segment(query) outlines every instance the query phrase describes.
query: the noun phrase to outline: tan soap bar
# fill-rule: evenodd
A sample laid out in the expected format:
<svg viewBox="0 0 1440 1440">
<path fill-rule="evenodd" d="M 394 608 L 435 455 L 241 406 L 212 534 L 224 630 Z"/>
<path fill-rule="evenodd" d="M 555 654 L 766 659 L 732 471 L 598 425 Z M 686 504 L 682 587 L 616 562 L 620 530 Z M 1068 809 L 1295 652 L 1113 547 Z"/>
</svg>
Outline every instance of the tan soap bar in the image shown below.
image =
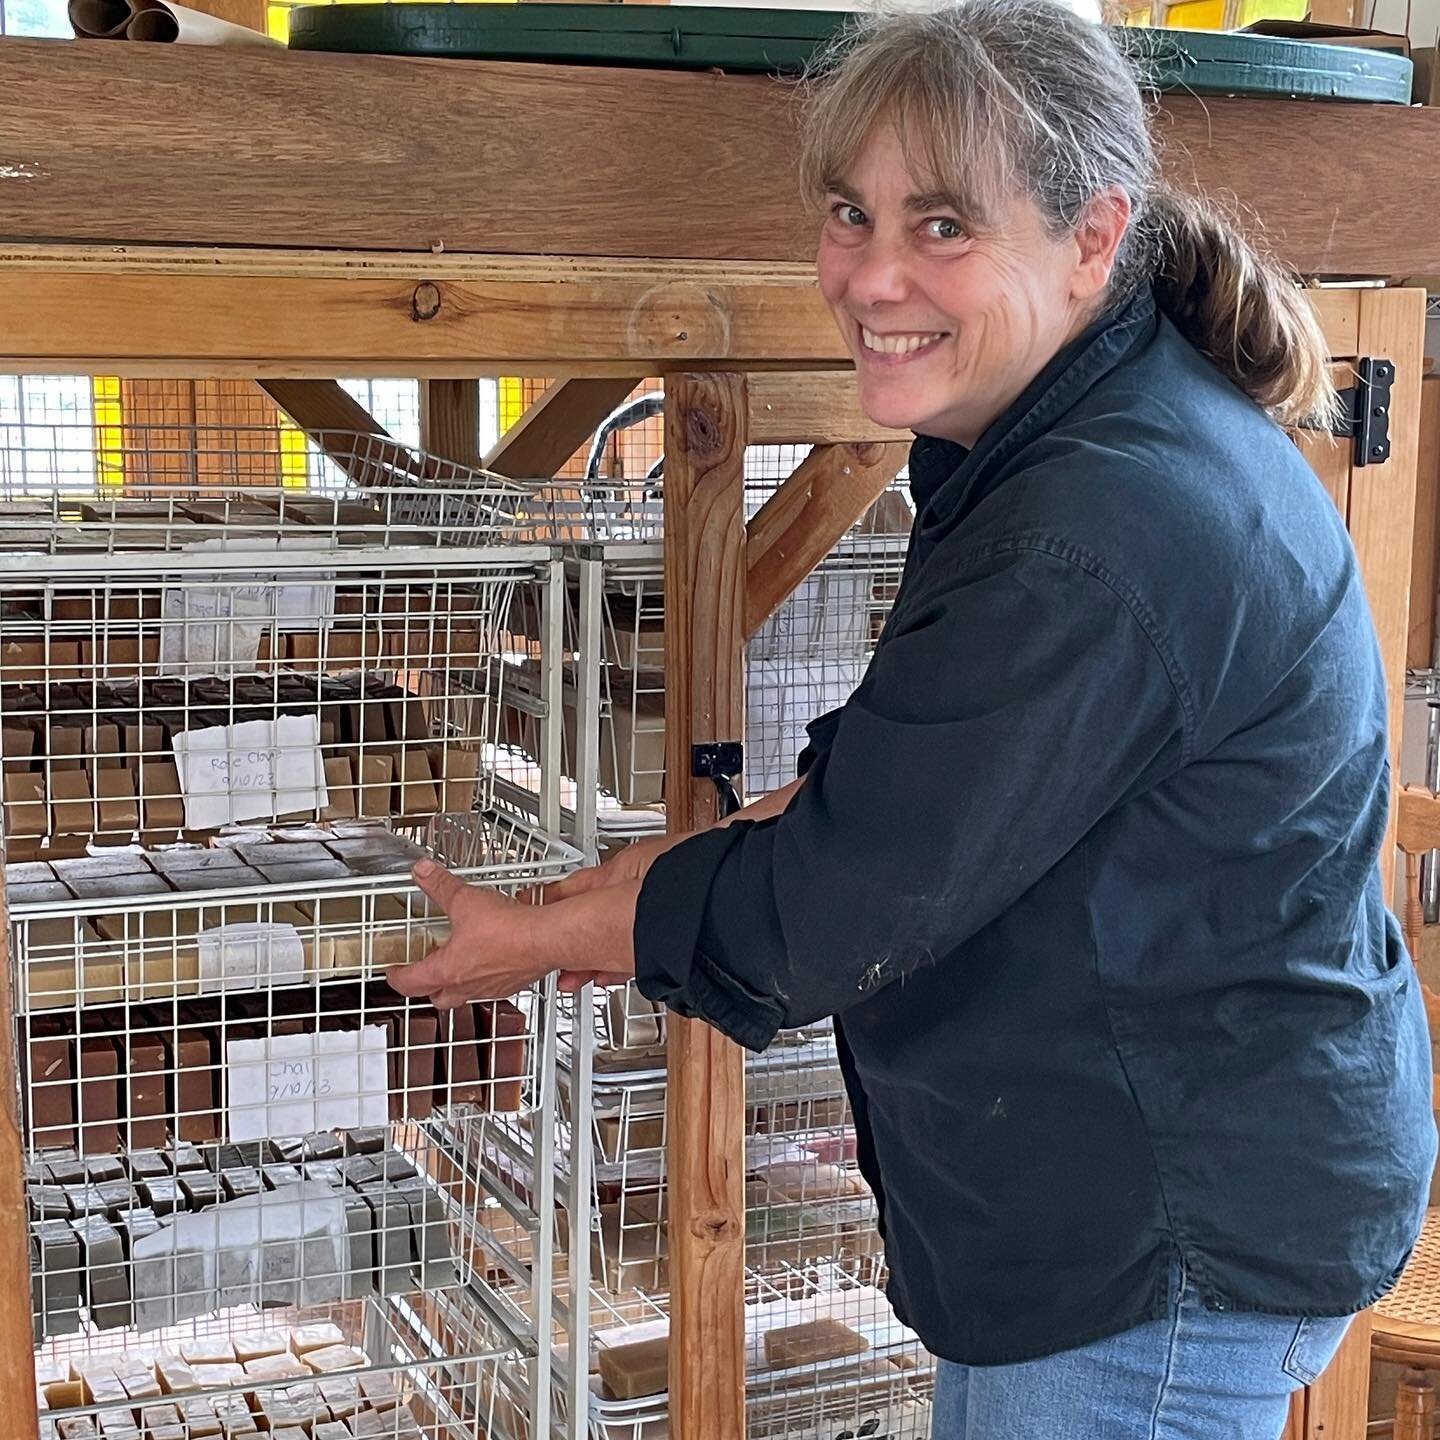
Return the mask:
<svg viewBox="0 0 1440 1440">
<path fill-rule="evenodd" d="M 304 1357 L 305 1364 L 315 1373 L 325 1374 L 343 1370 L 362 1367 L 369 1363 L 368 1358 L 362 1351 L 345 1344 L 336 1344 L 308 1352 Z"/>
<path fill-rule="evenodd" d="M 85 1383 L 79 1376 L 50 1382 L 43 1389 L 49 1409 L 61 1409 L 85 1404 Z"/>
<path fill-rule="evenodd" d="M 93 1371 L 84 1378 L 89 1392 L 87 1403 L 110 1405 L 122 1403 L 129 1397 L 123 1381 L 114 1371 Z"/>
<path fill-rule="evenodd" d="M 342 1421 L 331 1421 L 318 1424 L 312 1432 L 312 1440 L 353 1440 L 353 1431 Z"/>
<path fill-rule="evenodd" d="M 335 1419 L 341 1420 L 361 1409 L 360 1389 L 356 1378 L 348 1375 L 338 1375 L 320 1381 L 318 1387 L 321 1397 Z"/>
<path fill-rule="evenodd" d="M 307 1377 L 310 1372 L 302 1361 L 289 1353 L 281 1354 L 267 1354 L 245 1362 L 244 1369 L 247 1377 L 264 1380 L 278 1380 Z"/>
<path fill-rule="evenodd" d="M 393 1408 L 398 1404 L 399 1398 L 391 1376 L 387 1374 L 366 1374 L 359 1377 L 359 1388 L 367 1404 L 375 1411 L 383 1412 Z"/>
<path fill-rule="evenodd" d="M 163 1395 L 158 1382 L 153 1372 L 136 1369 L 120 1375 L 127 1397 L 132 1400 L 159 1399 Z"/>
<path fill-rule="evenodd" d="M 616 1400 L 626 1400 L 661 1394 L 668 1390 L 668 1337 L 663 1337 L 606 1347 L 599 1351 L 598 1360 L 601 1378 L 607 1397 Z"/>
<path fill-rule="evenodd" d="M 57 1430 L 61 1440 L 98 1440 L 99 1433 L 93 1418 L 86 1415 L 62 1418 L 57 1421 Z"/>
<path fill-rule="evenodd" d="M 182 1414 L 176 1405 L 169 1403 L 142 1407 L 141 1416 L 143 1425 L 152 1430 L 165 1426 L 178 1427 L 182 1425 Z"/>
<path fill-rule="evenodd" d="M 53 1358 L 44 1356 L 36 1356 L 34 1362 L 36 1382 L 38 1388 L 43 1392 L 48 1386 L 65 1381 L 70 1377 L 70 1367 Z"/>
<path fill-rule="evenodd" d="M 811 1365 L 858 1354 L 869 1349 L 869 1340 L 833 1317 L 825 1317 L 817 1320 L 770 1330 L 763 1337 L 766 1364 L 773 1368 L 787 1368 L 803 1365 Z"/>
<path fill-rule="evenodd" d="M 221 1434 L 221 1426 L 213 1407 L 212 1401 L 208 1398 L 200 1397 L 186 1400 L 183 1404 L 182 1409 L 186 1425 L 193 1440 L 204 1440 L 209 1437 Z"/>
<path fill-rule="evenodd" d="M 289 1347 L 296 1355 L 303 1355 L 309 1352 L 345 1343 L 345 1337 L 339 1326 L 331 1322 L 315 1322 L 297 1326 L 291 1330 L 289 1337 Z"/>
<path fill-rule="evenodd" d="M 368 1410 L 359 1412 L 348 1419 L 349 1435 L 355 1440 L 377 1440 L 377 1437 L 394 1437 L 394 1427 L 390 1422 L 390 1418 L 375 1411 Z"/>
<path fill-rule="evenodd" d="M 263 1357 L 281 1355 L 288 1349 L 286 1333 L 280 1330 L 270 1330 L 241 1335 L 234 1338 L 233 1343 L 234 1360 L 243 1364 Z"/>
<path fill-rule="evenodd" d="M 198 1385 L 203 1389 L 214 1389 L 232 1385 L 246 1378 L 244 1369 L 240 1364 L 238 1363 L 196 1364 L 192 1367 Z"/>
<path fill-rule="evenodd" d="M 163 1392 L 173 1394 L 199 1389 L 192 1367 L 178 1356 L 161 1358 L 157 1363 L 157 1371 Z"/>
<path fill-rule="evenodd" d="M 232 1341 L 227 1337 L 216 1337 L 180 1343 L 180 1353 L 183 1360 L 191 1365 L 233 1363 L 236 1358 Z"/>
</svg>

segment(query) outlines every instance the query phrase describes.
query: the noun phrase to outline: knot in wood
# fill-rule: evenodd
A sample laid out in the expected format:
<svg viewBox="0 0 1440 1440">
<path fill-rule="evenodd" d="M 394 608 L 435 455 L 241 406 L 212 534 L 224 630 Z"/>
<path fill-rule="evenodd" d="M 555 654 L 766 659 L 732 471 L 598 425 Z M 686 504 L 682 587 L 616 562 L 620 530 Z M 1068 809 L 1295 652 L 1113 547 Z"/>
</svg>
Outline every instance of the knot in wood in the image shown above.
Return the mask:
<svg viewBox="0 0 1440 1440">
<path fill-rule="evenodd" d="M 431 282 L 422 282 L 416 286 L 412 298 L 412 318 L 418 322 L 427 321 L 434 318 L 441 308 L 442 298 L 438 286 Z"/>
<path fill-rule="evenodd" d="M 716 1210 L 696 1214 L 690 1221 L 691 1234 L 712 1246 L 738 1238 L 741 1234 L 740 1220 L 732 1213 Z"/>
<path fill-rule="evenodd" d="M 722 452 L 727 444 L 726 436 L 715 414 L 703 406 L 689 409 L 686 415 L 686 448 L 693 456 L 712 456 Z"/>
</svg>

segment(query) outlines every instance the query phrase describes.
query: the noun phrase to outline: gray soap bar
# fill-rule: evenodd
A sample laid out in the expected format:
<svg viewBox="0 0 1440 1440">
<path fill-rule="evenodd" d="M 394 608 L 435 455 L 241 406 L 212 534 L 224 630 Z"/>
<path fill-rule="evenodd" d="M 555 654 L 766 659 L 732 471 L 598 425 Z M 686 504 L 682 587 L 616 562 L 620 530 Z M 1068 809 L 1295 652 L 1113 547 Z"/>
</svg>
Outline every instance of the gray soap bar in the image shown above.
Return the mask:
<svg viewBox="0 0 1440 1440">
<path fill-rule="evenodd" d="M 28 1195 L 32 1216 L 36 1219 L 67 1219 L 73 1214 L 69 1197 L 63 1185 L 41 1184 L 29 1188 Z"/>
<path fill-rule="evenodd" d="M 132 1181 L 168 1176 L 171 1172 L 171 1168 L 165 1155 L 156 1150 L 138 1150 L 130 1153 L 128 1157 L 129 1173 Z"/>
<path fill-rule="evenodd" d="M 339 1162 L 339 1170 L 346 1183 L 355 1188 L 363 1188 L 368 1184 L 381 1178 L 383 1173 L 381 1168 L 371 1156 L 363 1154 L 352 1154 Z"/>
<path fill-rule="evenodd" d="M 179 1188 L 179 1180 L 173 1176 L 150 1178 L 139 1185 L 140 1194 L 148 1208 L 158 1217 L 167 1216 L 185 1207 Z"/>
<path fill-rule="evenodd" d="M 387 1150 L 383 1156 L 382 1171 L 384 1178 L 390 1181 L 402 1181 L 416 1176 L 418 1172 L 415 1166 L 406 1156 L 395 1150 Z"/>
<path fill-rule="evenodd" d="M 262 1176 L 267 1189 L 273 1190 L 282 1185 L 297 1184 L 303 1179 L 298 1166 L 281 1162 L 276 1162 L 262 1167 Z"/>
<path fill-rule="evenodd" d="M 177 1177 L 181 1194 L 185 1196 L 191 1210 L 198 1211 L 220 1203 L 222 1197 L 221 1184 L 218 1176 L 208 1171 L 188 1171 Z"/>
<path fill-rule="evenodd" d="M 428 1290 L 458 1284 L 459 1276 L 450 1242 L 450 1235 L 445 1206 L 439 1194 L 427 1188 L 422 1195 L 410 1198 L 413 1221 L 412 1236 L 415 1249 L 413 1255 L 420 1288 Z"/>
<path fill-rule="evenodd" d="M 122 1177 L 114 1179 L 108 1179 L 93 1187 L 98 1197 L 101 1210 L 107 1215 L 117 1214 L 120 1210 L 132 1208 L 137 1198 L 129 1178 Z"/>
<path fill-rule="evenodd" d="M 319 1181 L 336 1188 L 342 1186 L 344 1182 L 337 1162 L 333 1160 L 311 1160 L 305 1162 L 302 1167 L 305 1178 Z"/>
<path fill-rule="evenodd" d="M 384 1149 L 386 1136 L 386 1127 L 380 1126 L 358 1127 L 344 1133 L 346 1154 L 371 1154 L 378 1153 Z"/>
<path fill-rule="evenodd" d="M 137 1207 L 120 1213 L 113 1222 L 120 1236 L 123 1251 L 127 1261 L 133 1258 L 135 1242 L 157 1231 L 161 1224 L 151 1209 L 141 1207 Z"/>
<path fill-rule="evenodd" d="M 229 1200 L 259 1194 L 263 1188 L 259 1172 L 248 1164 L 237 1167 L 227 1168 L 222 1171 L 220 1177 L 225 1196 Z"/>
<path fill-rule="evenodd" d="M 187 1143 L 176 1143 L 168 1153 L 172 1168 L 177 1173 L 206 1169 L 204 1158 L 196 1147 Z"/>
<path fill-rule="evenodd" d="M 96 1184 L 101 1182 L 123 1178 L 126 1172 L 118 1156 L 110 1155 L 88 1157 L 85 1162 L 87 1177 L 91 1183 Z"/>
<path fill-rule="evenodd" d="M 302 1155 L 305 1160 L 338 1160 L 344 1155 L 344 1147 L 335 1132 L 315 1132 L 304 1137 Z"/>
<path fill-rule="evenodd" d="M 70 1223 L 62 1220 L 38 1221 L 30 1228 L 39 1248 L 45 1333 L 51 1336 L 71 1333 L 80 1328 L 80 1245 Z"/>
<path fill-rule="evenodd" d="M 373 1227 L 373 1213 L 363 1197 L 354 1192 L 347 1192 L 344 1198 L 349 1244 L 349 1270 L 346 1278 L 345 1299 L 361 1298 L 374 1292 L 376 1287 Z"/>
<path fill-rule="evenodd" d="M 91 1217 L 74 1222 L 74 1229 L 81 1246 L 87 1286 L 87 1301 L 92 1322 L 102 1329 L 128 1327 L 132 1322 L 131 1297 L 120 1236 L 108 1221 Z"/>
<path fill-rule="evenodd" d="M 372 1213 L 375 1235 L 377 1286 L 381 1294 L 392 1295 L 402 1293 L 411 1287 L 410 1269 L 413 1246 L 411 1238 L 412 1221 L 409 1203 L 403 1196 L 394 1196 L 384 1189 L 361 1192 Z"/>
</svg>

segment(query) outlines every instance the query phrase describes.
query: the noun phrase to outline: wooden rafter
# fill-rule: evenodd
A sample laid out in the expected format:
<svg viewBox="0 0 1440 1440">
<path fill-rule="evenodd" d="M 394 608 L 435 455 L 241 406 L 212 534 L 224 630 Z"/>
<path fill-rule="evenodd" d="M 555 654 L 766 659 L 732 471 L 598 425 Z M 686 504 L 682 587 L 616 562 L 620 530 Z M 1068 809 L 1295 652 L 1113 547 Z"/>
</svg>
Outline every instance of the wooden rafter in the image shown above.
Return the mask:
<svg viewBox="0 0 1440 1440">
<path fill-rule="evenodd" d="M 750 379 L 750 443 L 755 444 L 811 443 L 819 439 L 835 442 L 909 441 L 912 436 L 876 424 L 860 410 L 853 373 L 833 371 L 825 372 L 758 373 Z"/>
<path fill-rule="evenodd" d="M 472 467 L 480 465 L 482 459 L 479 447 L 480 391 L 478 379 L 433 379 L 422 382 L 420 400 L 421 445 L 429 454 Z"/>
<path fill-rule="evenodd" d="M 888 486 L 907 459 L 908 445 L 901 442 L 817 446 L 756 513 L 747 525 L 744 624 L 746 637 L 753 636 L 765 622 Z"/>
<path fill-rule="evenodd" d="M 15 161 L 0 188 L 0 235 L 143 244 L 283 245 L 300 248 L 541 253 L 804 262 L 813 254 L 814 224 L 795 189 L 796 115 L 791 86 L 759 77 L 609 68 L 435 61 L 190 47 L 72 45 L 10 39 L 0 50 L 0 152 Z M 1258 215 L 1278 253 L 1304 273 L 1388 275 L 1440 272 L 1440 119 L 1438 109 L 1270 99 L 1215 99 L 1173 95 L 1159 101 L 1155 123 L 1170 176 L 1229 197 Z M 368 113 L 383 104 L 385 134 L 357 150 L 351 129 L 333 118 Z"/>
<path fill-rule="evenodd" d="M 643 379 L 641 375 L 617 378 L 571 378 L 554 381 L 505 434 L 485 458 L 486 468 L 516 479 L 546 478 L 557 472 Z"/>
</svg>

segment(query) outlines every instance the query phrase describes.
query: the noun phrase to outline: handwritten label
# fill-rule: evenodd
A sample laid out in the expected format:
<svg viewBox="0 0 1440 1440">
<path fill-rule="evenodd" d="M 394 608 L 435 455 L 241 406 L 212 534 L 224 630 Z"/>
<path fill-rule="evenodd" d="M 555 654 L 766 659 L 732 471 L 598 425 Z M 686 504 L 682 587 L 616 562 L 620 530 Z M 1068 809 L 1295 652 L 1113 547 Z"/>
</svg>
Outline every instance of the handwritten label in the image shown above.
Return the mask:
<svg viewBox="0 0 1440 1440">
<path fill-rule="evenodd" d="M 359 1029 L 229 1040 L 226 1045 L 229 1134 L 232 1141 L 305 1134 L 320 1130 L 386 1124 L 388 1115 L 387 1031 L 381 1026 L 363 1026 Z"/>
<path fill-rule="evenodd" d="M 312 714 L 253 721 L 182 732 L 174 736 L 173 745 L 185 808 L 185 825 L 192 830 L 214 829 L 233 822 L 321 809 L 329 803 L 319 742 L 319 716 Z"/>
<path fill-rule="evenodd" d="M 193 676 L 226 676 L 255 671 L 260 637 L 274 609 L 273 587 L 262 584 L 236 584 L 219 586 L 200 585 L 164 591 L 159 670 L 162 675 Z"/>
</svg>

